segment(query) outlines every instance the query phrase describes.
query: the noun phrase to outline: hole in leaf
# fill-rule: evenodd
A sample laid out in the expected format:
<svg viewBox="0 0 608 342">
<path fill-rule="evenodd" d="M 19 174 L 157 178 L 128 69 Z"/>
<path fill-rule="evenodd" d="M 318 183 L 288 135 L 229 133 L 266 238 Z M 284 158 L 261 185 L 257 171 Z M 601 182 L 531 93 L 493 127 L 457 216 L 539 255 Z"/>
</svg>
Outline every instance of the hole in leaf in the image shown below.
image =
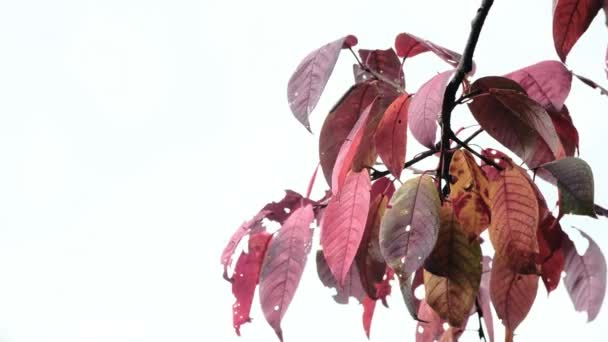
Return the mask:
<svg viewBox="0 0 608 342">
<path fill-rule="evenodd" d="M 425 298 L 425 289 L 424 285 L 419 285 L 414 291 L 414 295 L 417 299 L 422 300 Z"/>
<path fill-rule="evenodd" d="M 408 224 L 405 229 L 406 232 L 409 232 L 411 229 L 411 225 Z"/>
<path fill-rule="evenodd" d="M 444 330 L 444 331 L 448 330 L 450 326 L 449 325 L 447 322 L 444 322 L 442 326 Z"/>
<path fill-rule="evenodd" d="M 495 158 L 494 161 L 496 163 L 500 163 L 500 159 L 499 158 Z"/>
<path fill-rule="evenodd" d="M 421 334 L 424 332 L 424 328 L 420 325 L 419 324 L 417 331 L 418 329 L 418 333 Z"/>
<path fill-rule="evenodd" d="M 274 311 L 278 311 L 279 309 L 279 305 L 275 305 L 274 307 Z"/>
</svg>

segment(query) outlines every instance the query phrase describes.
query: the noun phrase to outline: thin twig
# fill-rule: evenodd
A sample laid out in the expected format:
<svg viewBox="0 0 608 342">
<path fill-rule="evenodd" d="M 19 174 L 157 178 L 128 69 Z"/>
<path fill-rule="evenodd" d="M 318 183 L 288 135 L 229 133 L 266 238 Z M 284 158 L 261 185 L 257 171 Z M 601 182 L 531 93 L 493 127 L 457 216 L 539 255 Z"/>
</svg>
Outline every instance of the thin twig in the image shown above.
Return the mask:
<svg viewBox="0 0 608 342">
<path fill-rule="evenodd" d="M 421 153 L 409 161 L 407 161 L 404 165 L 403 169 L 409 168 L 410 167 L 417 163 L 438 152 L 436 149 L 431 149 Z M 370 179 L 375 180 L 381 178 L 391 173 L 388 170 L 384 171 L 373 172 Z"/>
<path fill-rule="evenodd" d="M 467 150 L 476 156 L 487 164 L 492 166 L 499 170 L 503 170 L 503 168 L 497 164 L 492 160 L 482 155 L 472 148 L 466 143 L 454 135 L 453 134 L 452 138 L 454 142 L 455 142 L 461 147 Z"/>
<path fill-rule="evenodd" d="M 486 337 L 483 329 L 482 322 L 483 313 L 478 299 L 476 298 L 475 302 L 479 325 L 478 333 L 480 340 L 482 339 L 486 342 L 487 342 L 487 338 Z"/>
</svg>

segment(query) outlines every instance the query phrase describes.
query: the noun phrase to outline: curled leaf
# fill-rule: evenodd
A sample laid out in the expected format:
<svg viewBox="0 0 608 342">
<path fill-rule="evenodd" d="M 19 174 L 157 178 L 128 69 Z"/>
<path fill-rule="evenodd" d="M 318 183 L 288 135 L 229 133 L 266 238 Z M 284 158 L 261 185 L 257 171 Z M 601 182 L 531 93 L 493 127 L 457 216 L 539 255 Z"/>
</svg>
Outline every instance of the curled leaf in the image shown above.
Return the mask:
<svg viewBox="0 0 608 342">
<path fill-rule="evenodd" d="M 356 37 L 349 35 L 327 44 L 318 49 L 313 51 L 302 60 L 291 77 L 288 83 L 287 92 L 288 101 L 292 112 L 296 118 L 301 123 L 310 131 L 309 115 L 317 104 L 333 70 L 339 56 L 341 49 L 350 47 L 356 45 L 357 41 Z"/>
<path fill-rule="evenodd" d="M 565 286 L 577 311 L 587 311 L 588 322 L 594 320 L 597 316 L 600 310 L 606 291 L 606 284 L 607 270 L 606 261 L 599 247 L 590 237 L 590 236 L 579 230 L 581 234 L 589 243 L 588 247 L 584 254 L 580 255 L 571 241 L 567 238 L 564 245 L 565 253 L 565 268 L 566 275 L 564 279 Z"/>
<path fill-rule="evenodd" d="M 405 83 L 404 74 L 402 69 L 401 62 L 393 49 L 391 48 L 384 50 L 370 50 L 360 49 L 358 52 L 364 65 L 368 68 L 382 75 L 401 87 L 405 87 Z"/>
<path fill-rule="evenodd" d="M 458 53 L 438 45 L 409 33 L 400 33 L 395 40 L 395 48 L 398 56 L 406 58 L 415 56 L 422 53 L 430 51 L 454 67 L 456 67 L 461 59 L 461 55 Z"/>
</svg>

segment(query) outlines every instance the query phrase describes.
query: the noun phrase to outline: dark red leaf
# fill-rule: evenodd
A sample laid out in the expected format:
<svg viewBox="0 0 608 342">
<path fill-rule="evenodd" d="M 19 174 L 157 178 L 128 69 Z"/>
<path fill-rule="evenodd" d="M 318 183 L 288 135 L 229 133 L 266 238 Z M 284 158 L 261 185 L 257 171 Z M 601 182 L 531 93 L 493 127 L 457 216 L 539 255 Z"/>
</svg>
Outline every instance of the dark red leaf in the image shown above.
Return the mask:
<svg viewBox="0 0 608 342">
<path fill-rule="evenodd" d="M 475 81 L 471 87 L 471 92 L 481 92 L 489 95 L 475 97 L 469 105 L 474 117 L 491 136 L 518 155 L 532 168 L 536 167 L 543 163 L 563 157 L 565 153 L 549 115 L 543 107 L 529 98 L 517 83 L 509 79 L 498 77 L 485 77 Z"/>
<path fill-rule="evenodd" d="M 592 80 L 583 76 L 575 74 L 574 74 L 578 79 L 591 88 L 599 90 L 602 95 L 607 96 L 608 96 L 608 90 L 598 84 Z"/>
<path fill-rule="evenodd" d="M 359 118 L 362 111 L 369 106 L 372 102 L 379 94 L 377 82 L 367 82 L 365 83 L 359 83 L 350 88 L 349 90 L 332 110 L 326 119 L 321 130 L 319 140 L 319 157 L 321 166 L 327 182 L 331 187 L 332 175 L 337 156 L 344 142 Z"/>
<path fill-rule="evenodd" d="M 286 190 L 286 195 L 281 201 L 268 203 L 262 210 L 261 212 L 267 211 L 265 218 L 282 224 L 289 217 L 291 212 L 302 205 L 303 201 L 307 202 L 300 194 L 291 190 Z"/>
<path fill-rule="evenodd" d="M 562 245 L 565 238 L 567 237 L 554 217 L 549 212 L 540 223 L 537 234 L 539 245 L 539 256 L 541 267 L 541 276 L 548 293 L 554 290 L 558 285 L 561 278 L 561 274 L 564 268 L 564 255 Z"/>
<path fill-rule="evenodd" d="M 405 83 L 404 74 L 402 69 L 401 62 L 393 49 L 391 48 L 384 50 L 366 50 L 362 49 L 358 51 L 363 64 L 370 69 L 381 74 L 396 84 L 400 85 L 401 87 L 405 87 Z"/>
<path fill-rule="evenodd" d="M 567 156 L 574 156 L 576 152 L 579 148 L 579 135 L 577 130 L 573 123 L 567 107 L 564 105 L 561 111 L 558 112 L 550 110 L 548 112 Z"/>
<path fill-rule="evenodd" d="M 348 272 L 356 254 L 363 235 L 369 209 L 370 195 L 370 178 L 367 170 L 356 173 L 351 171 L 347 174 L 343 187 L 338 195 L 334 195 L 327 206 L 321 228 L 321 245 L 329 267 L 340 284 L 344 284 Z"/>
<path fill-rule="evenodd" d="M 561 60 L 565 61 L 568 54 L 574 45 L 587 29 L 602 6 L 603 0 L 557 0 L 553 12 L 553 38 L 556 51 Z"/>
<path fill-rule="evenodd" d="M 264 229 L 262 221 L 269 212 L 263 210 L 254 217 L 254 218 L 248 221 L 243 223 L 237 230 L 230 239 L 228 243 L 225 247 L 222 253 L 221 259 L 221 263 L 224 267 L 224 276 L 227 280 L 231 279 L 228 276 L 228 267 L 231 265 L 233 256 L 238 245 L 243 238 L 253 230 L 258 231 L 263 231 Z"/>
<path fill-rule="evenodd" d="M 363 301 L 363 307 L 364 309 L 362 318 L 362 322 L 364 329 L 365 332 L 368 339 L 370 338 L 370 335 L 371 325 L 376 304 L 376 300 L 370 298 L 366 296 Z"/>
<path fill-rule="evenodd" d="M 379 235 L 380 223 L 391 196 L 395 190 L 393 183 L 387 178 L 381 178 L 372 184 L 370 199 L 370 207 L 363 237 L 360 244 L 355 258 L 361 277 L 361 282 L 368 296 L 373 299 L 378 299 L 376 285 L 382 282 L 386 269 L 386 263 L 381 253 L 379 243 Z"/>
<path fill-rule="evenodd" d="M 538 276 L 534 274 L 524 275 L 514 272 L 502 258 L 497 256 L 493 259 L 490 282 L 490 293 L 497 315 L 502 321 L 506 328 L 513 331 L 523 320 L 531 308 L 536 296 L 538 287 Z"/>
<path fill-rule="evenodd" d="M 255 234 L 252 234 L 248 242 L 248 253 L 242 252 L 236 264 L 232 284 L 232 292 L 236 299 L 233 305 L 233 324 L 236 332 L 240 337 L 240 326 L 247 322 L 251 322 L 250 313 L 252 303 L 256 287 L 258 283 L 260 271 L 267 245 L 271 237 L 269 233 L 263 231 Z"/>
<path fill-rule="evenodd" d="M 555 61 L 543 61 L 533 65 L 514 71 L 504 76 L 517 82 L 523 87 L 530 98 L 542 105 L 545 109 L 549 110 L 560 111 L 570 91 L 572 79 L 572 74 L 561 62 Z"/>
<path fill-rule="evenodd" d="M 598 245 L 586 234 L 579 230 L 581 234 L 589 243 L 588 247 L 584 254 L 580 255 L 573 244 L 569 239 L 565 239 L 564 245 L 565 259 L 565 269 L 566 275 L 564 279 L 564 283 L 576 310 L 577 311 L 587 311 L 588 322 L 594 320 L 597 316 L 601 307 L 606 291 L 606 282 L 607 270 L 606 261 Z"/>
<path fill-rule="evenodd" d="M 360 304 L 366 295 L 361 283 L 360 278 L 359 269 L 355 263 L 352 264 L 350 268 L 343 286 L 340 286 L 331 272 L 324 255 L 323 256 L 323 251 L 319 250 L 316 255 L 317 273 L 322 283 L 327 287 L 334 288 L 336 289 L 336 293 L 333 297 L 338 304 L 348 304 L 350 297 L 355 298 Z"/>
<path fill-rule="evenodd" d="M 400 176 L 405 160 L 406 153 L 407 135 L 408 109 L 410 100 L 408 94 L 402 94 L 394 101 L 390 105 L 379 124 L 375 136 L 375 141 L 377 150 L 380 157 L 383 161 L 390 172 L 398 179 Z"/>
<path fill-rule="evenodd" d="M 453 73 L 453 70 L 449 70 L 435 76 L 424 84 L 420 88 L 410 101 L 408 123 L 413 136 L 423 145 L 432 149 L 435 143 L 438 125 L 438 119 L 441 113 L 445 89 Z"/>
<path fill-rule="evenodd" d="M 356 37 L 352 36 L 346 36 L 323 46 L 307 55 L 298 66 L 288 82 L 287 95 L 290 107 L 295 117 L 310 131 L 309 115 L 317 104 L 338 59 L 341 49 L 351 47 L 357 43 Z"/>
<path fill-rule="evenodd" d="M 409 33 L 400 33 L 395 40 L 395 48 L 398 56 L 406 58 L 415 56 L 421 53 L 430 51 L 451 65 L 455 67 L 457 66 L 461 58 L 460 54 L 446 48 L 440 46 Z"/>
<path fill-rule="evenodd" d="M 268 246 L 266 255 L 261 269 L 259 293 L 261 306 L 265 317 L 281 341 L 283 340 L 281 326 L 281 321 L 294 295 L 303 272 L 307 257 L 311 247 L 312 233 L 310 226 L 314 219 L 312 205 L 308 204 L 295 210 L 284 223 L 277 233 L 272 238 Z"/>
</svg>

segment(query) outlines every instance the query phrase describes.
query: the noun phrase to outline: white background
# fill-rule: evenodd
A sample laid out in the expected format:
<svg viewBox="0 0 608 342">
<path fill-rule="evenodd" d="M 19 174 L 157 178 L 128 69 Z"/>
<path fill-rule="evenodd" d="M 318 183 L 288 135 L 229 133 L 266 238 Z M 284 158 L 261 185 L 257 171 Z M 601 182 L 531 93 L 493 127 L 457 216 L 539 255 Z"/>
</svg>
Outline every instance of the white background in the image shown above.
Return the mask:
<svg viewBox="0 0 608 342">
<path fill-rule="evenodd" d="M 280 199 L 286 187 L 303 193 L 317 161 L 317 136 L 310 135 L 290 114 L 286 99 L 286 82 L 297 64 L 310 50 L 349 33 L 357 34 L 362 48 L 389 48 L 398 32 L 408 31 L 459 51 L 463 49 L 470 23 L 480 1 L 360 1 L 221 1 L 65 0 L 61 1 L 0 1 L 0 342 L 87 341 L 275 341 L 255 301 L 253 313 L 254 323 L 243 326 L 240 340 L 233 333 L 231 318 L 232 297 L 229 284 L 221 279 L 220 252 L 234 229 L 257 212 L 266 202 Z M 556 59 L 551 36 L 551 1 L 497 0 L 488 18 L 476 53 L 477 75 L 497 75 L 546 59 Z M 316 278 L 313 257 L 283 324 L 287 341 L 364 341 L 360 305 L 338 306 Z M 608 314 L 606 304 L 594 323 L 585 324 L 586 316 L 575 312 L 562 286 L 548 297 L 541 285 L 534 308 L 518 330 L 517 341 L 598 341 L 606 339 Z M 607 99 L 575 81 L 567 103 L 581 134 L 581 156 L 591 164 L 596 176 L 597 202 L 608 205 L 608 165 L 605 152 Z M 607 44 L 603 13 L 570 54 L 569 67 L 606 85 L 602 62 Z M 408 317 L 398 292 L 390 298 L 391 310 L 378 308 L 372 329 L 372 341 L 413 341 L 414 324 Z M 343 53 L 327 90 L 311 119 L 314 132 L 318 132 L 328 109 L 350 85 L 352 57 Z M 421 83 L 447 66 L 428 53 L 405 63 L 409 91 L 414 92 Z M 566 217 L 564 226 L 577 225 L 594 237 L 604 251 L 608 251 L 608 220 Z M 455 125 L 471 121 L 465 111 L 455 114 Z M 412 156 L 421 150 L 412 140 L 407 155 Z M 475 331 L 465 333 L 463 341 L 477 341 Z M 315 192 L 320 194 L 325 186 L 320 176 Z"/>
</svg>

